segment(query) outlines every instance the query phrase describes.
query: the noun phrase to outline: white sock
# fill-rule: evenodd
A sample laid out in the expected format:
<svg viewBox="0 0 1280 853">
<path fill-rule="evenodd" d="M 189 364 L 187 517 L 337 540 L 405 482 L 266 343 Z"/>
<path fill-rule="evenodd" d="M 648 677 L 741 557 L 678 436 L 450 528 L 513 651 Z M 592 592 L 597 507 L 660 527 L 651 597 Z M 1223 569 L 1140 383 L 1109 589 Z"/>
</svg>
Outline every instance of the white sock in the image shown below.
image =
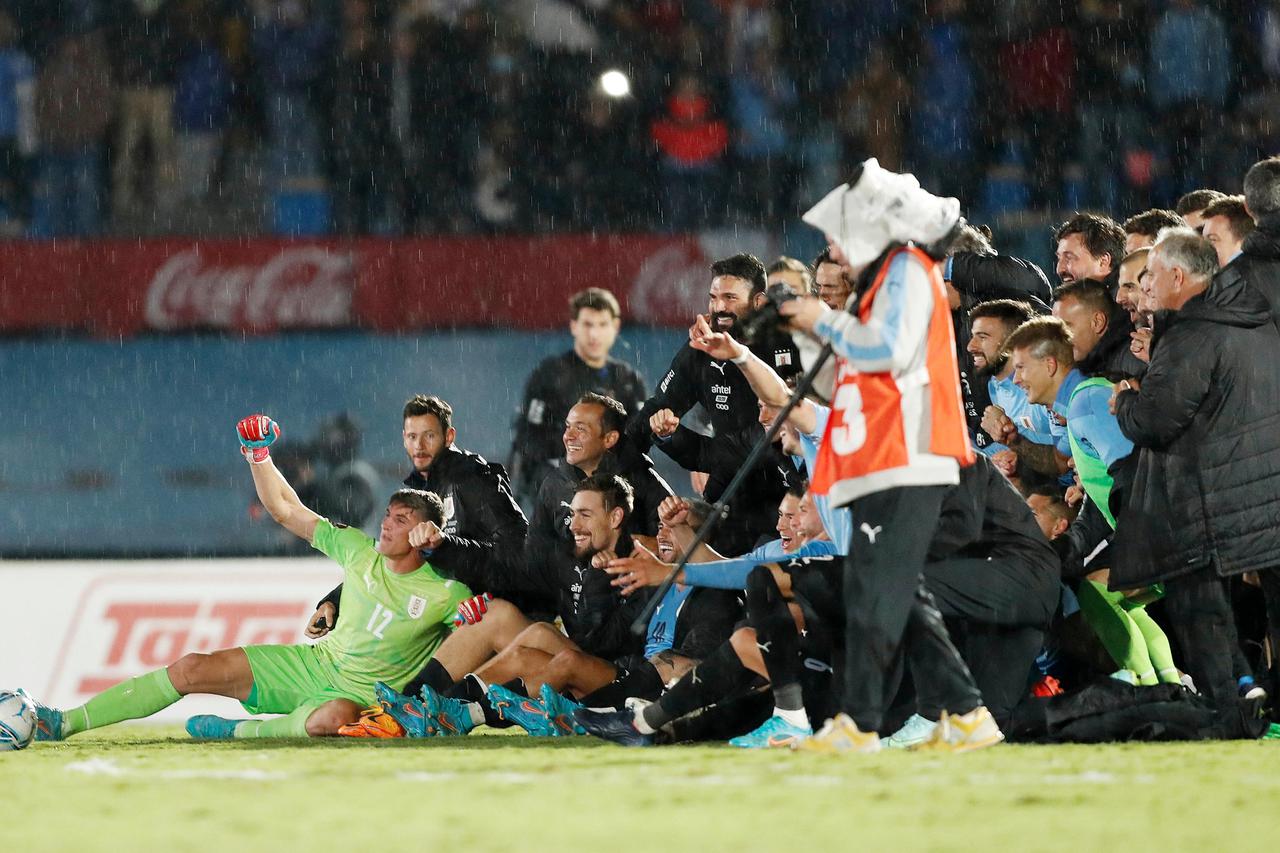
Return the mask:
<svg viewBox="0 0 1280 853">
<path fill-rule="evenodd" d="M 474 725 L 478 726 L 485 723 L 485 716 L 482 706 L 477 702 L 466 702 L 466 707 L 471 720 Z"/>
<path fill-rule="evenodd" d="M 634 712 L 633 725 L 640 734 L 650 735 L 655 734 L 656 730 L 646 722 L 644 718 L 643 709 L 638 709 Z"/>
<path fill-rule="evenodd" d="M 773 715 L 798 728 L 807 729 L 811 728 L 807 715 L 804 709 L 787 710 L 775 707 Z"/>
</svg>

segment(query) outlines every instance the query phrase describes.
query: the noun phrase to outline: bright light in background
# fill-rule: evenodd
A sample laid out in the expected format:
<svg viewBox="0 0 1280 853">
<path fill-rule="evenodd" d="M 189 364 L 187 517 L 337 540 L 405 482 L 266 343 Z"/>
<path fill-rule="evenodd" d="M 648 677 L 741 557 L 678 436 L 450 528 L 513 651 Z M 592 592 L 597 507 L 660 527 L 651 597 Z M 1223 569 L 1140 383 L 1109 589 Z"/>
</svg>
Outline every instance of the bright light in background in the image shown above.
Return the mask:
<svg viewBox="0 0 1280 853">
<path fill-rule="evenodd" d="M 600 78 L 600 85 L 603 92 L 608 96 L 614 98 L 620 98 L 628 96 L 631 90 L 629 79 L 621 70 L 612 69 L 603 73 Z"/>
</svg>

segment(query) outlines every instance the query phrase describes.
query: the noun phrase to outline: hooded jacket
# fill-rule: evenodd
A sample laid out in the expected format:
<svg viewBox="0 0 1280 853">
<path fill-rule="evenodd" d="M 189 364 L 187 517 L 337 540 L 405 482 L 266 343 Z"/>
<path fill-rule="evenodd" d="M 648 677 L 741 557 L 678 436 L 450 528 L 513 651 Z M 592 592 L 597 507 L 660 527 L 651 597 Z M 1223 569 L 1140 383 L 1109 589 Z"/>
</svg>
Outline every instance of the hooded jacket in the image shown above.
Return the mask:
<svg viewBox="0 0 1280 853">
<path fill-rule="evenodd" d="M 1185 575 L 1211 565 L 1222 577 L 1280 565 L 1280 373 L 1280 341 L 1266 298 L 1236 273 L 1217 276 L 1208 291 L 1191 299 L 1178 312 L 1160 312 L 1156 318 L 1151 361 L 1140 390 L 1121 393 L 1116 403 L 1119 426 L 1139 449 L 1132 479 L 1118 517 L 1110 584 L 1119 590 Z"/>
</svg>

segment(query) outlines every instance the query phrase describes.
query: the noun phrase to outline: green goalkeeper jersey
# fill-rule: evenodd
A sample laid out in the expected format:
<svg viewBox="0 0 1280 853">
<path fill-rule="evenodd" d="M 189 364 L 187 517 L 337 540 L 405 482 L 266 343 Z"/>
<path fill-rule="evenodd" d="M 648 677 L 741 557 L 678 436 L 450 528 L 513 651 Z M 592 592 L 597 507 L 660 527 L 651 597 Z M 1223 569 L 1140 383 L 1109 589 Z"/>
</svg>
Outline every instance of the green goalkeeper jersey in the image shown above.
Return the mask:
<svg viewBox="0 0 1280 853">
<path fill-rule="evenodd" d="M 451 630 L 458 604 L 473 594 L 466 585 L 440 577 L 428 563 L 408 574 L 397 574 L 390 569 L 384 556 L 375 550 L 374 541 L 355 528 L 338 527 L 323 519 L 318 521 L 311 545 L 341 565 L 345 573 L 340 602 L 340 619 L 332 632 L 315 645 L 319 657 L 331 666 L 336 687 L 357 691 L 356 695 L 372 696 L 374 682 L 382 681 L 398 690 L 419 673 Z"/>
</svg>

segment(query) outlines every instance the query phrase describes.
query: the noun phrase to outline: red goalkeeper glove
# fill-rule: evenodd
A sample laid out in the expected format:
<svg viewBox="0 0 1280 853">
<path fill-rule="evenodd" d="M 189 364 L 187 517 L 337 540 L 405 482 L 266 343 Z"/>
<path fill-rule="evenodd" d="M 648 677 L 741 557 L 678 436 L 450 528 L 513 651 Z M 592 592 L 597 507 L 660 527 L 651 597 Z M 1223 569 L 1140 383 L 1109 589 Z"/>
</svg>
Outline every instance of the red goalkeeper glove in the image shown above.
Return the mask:
<svg viewBox="0 0 1280 853">
<path fill-rule="evenodd" d="M 464 625 L 472 625 L 480 622 L 487 611 L 488 602 L 492 600 L 491 595 L 487 592 L 468 599 L 460 603 L 457 608 L 457 612 L 454 618 L 454 627 L 460 627 Z"/>
<path fill-rule="evenodd" d="M 281 434 L 280 427 L 266 415 L 256 414 L 240 420 L 236 426 L 242 454 L 248 461 L 256 463 L 264 462 L 269 456 L 269 447 Z"/>
</svg>

